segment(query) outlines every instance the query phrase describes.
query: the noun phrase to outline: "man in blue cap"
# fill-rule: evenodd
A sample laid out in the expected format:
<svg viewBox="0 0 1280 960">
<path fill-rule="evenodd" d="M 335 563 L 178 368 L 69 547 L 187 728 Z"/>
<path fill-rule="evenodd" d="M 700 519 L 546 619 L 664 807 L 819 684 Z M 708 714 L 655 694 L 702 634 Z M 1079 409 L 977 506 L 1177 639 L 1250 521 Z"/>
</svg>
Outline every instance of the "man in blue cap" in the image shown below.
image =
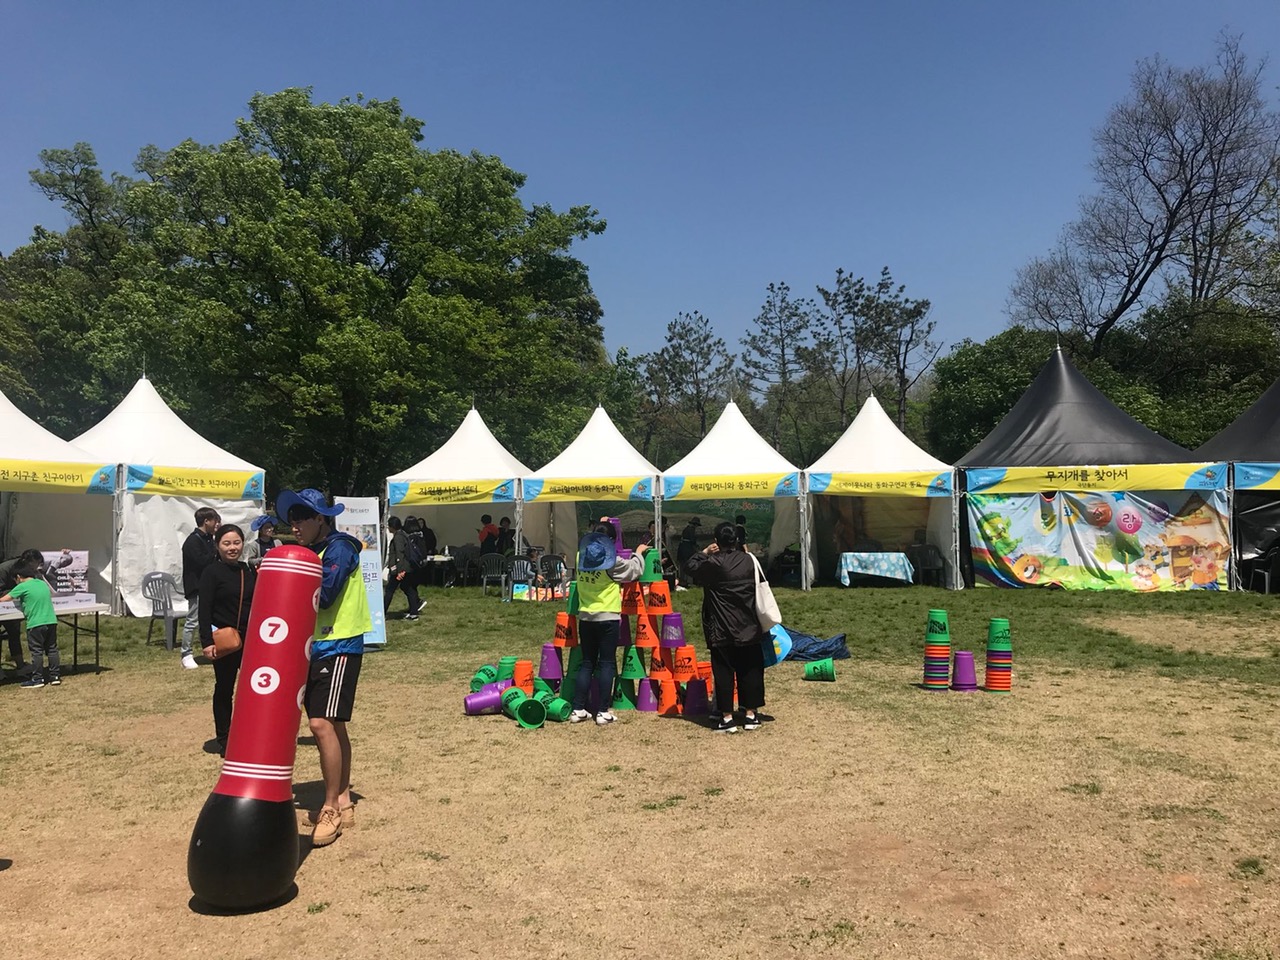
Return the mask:
<svg viewBox="0 0 1280 960">
<path fill-rule="evenodd" d="M 362 660 L 364 635 L 373 627 L 360 565 L 361 542 L 354 537 L 334 530 L 333 519 L 345 509 L 344 505 L 331 505 L 322 491 L 310 488 L 299 491 L 283 490 L 276 499 L 277 513 L 289 524 L 298 543 L 315 551 L 320 556 L 323 574 L 308 677 L 304 698 L 311 734 L 316 738 L 325 793 L 322 808 L 313 815 L 312 846 L 328 845 L 355 822 L 350 793 L 351 747 L 346 725 L 350 719 Z"/>
</svg>

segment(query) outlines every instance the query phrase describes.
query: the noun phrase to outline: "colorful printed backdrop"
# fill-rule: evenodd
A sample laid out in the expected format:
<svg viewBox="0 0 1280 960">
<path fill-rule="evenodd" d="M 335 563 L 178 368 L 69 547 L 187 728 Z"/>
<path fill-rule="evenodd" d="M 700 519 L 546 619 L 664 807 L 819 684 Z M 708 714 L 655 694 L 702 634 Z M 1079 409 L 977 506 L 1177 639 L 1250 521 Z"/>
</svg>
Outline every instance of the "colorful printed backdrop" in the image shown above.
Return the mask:
<svg viewBox="0 0 1280 960">
<path fill-rule="evenodd" d="M 1222 490 L 1147 492 L 1143 491 L 1036 494 L 968 494 L 966 499 L 976 585 L 1059 586 L 1074 589 L 1118 589 L 1142 591 L 1227 588 L 1230 547 L 1226 492 Z"/>
</svg>

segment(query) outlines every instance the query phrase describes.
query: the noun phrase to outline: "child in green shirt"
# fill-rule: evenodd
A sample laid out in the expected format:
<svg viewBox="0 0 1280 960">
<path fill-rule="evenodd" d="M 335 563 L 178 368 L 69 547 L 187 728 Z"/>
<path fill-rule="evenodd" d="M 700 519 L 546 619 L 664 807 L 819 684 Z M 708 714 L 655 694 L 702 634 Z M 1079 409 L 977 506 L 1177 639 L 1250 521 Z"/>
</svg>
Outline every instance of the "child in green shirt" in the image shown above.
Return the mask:
<svg viewBox="0 0 1280 960">
<path fill-rule="evenodd" d="M 31 676 L 19 686 L 29 689 L 42 688 L 46 683 L 44 660 L 48 660 L 48 684 L 60 685 L 60 660 L 57 642 L 57 618 L 54 610 L 51 591 L 45 580 L 40 576 L 38 566 L 26 561 L 14 569 L 18 583 L 8 593 L 0 597 L 0 602 L 17 601 L 27 622 L 27 638 L 32 667 Z"/>
</svg>

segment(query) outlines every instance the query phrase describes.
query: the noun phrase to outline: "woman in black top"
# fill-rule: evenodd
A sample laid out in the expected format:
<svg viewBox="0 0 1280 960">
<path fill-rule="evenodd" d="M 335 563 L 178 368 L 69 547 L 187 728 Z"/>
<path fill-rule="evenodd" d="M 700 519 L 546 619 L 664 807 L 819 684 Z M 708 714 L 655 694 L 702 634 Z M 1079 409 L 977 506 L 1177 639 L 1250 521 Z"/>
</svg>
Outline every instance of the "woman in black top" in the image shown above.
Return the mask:
<svg viewBox="0 0 1280 960">
<path fill-rule="evenodd" d="M 213 643 L 212 632 L 221 627 L 235 627 L 244 638 L 246 634 L 257 572 L 241 561 L 245 537 L 238 526 L 224 523 L 213 535 L 217 559 L 205 568 L 200 578 L 198 611 L 200 636 L 204 654 L 213 661 L 215 680 L 212 702 L 215 732 L 220 755 L 224 755 L 231 722 L 234 689 L 244 650 L 218 657 Z"/>
</svg>

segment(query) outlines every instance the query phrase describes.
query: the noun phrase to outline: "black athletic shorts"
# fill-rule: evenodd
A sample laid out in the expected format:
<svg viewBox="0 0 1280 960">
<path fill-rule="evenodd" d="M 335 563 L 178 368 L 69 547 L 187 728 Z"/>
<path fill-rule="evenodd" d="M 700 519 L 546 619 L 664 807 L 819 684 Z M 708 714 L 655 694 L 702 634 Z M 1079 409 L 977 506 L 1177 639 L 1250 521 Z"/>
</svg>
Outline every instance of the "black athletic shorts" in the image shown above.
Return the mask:
<svg viewBox="0 0 1280 960">
<path fill-rule="evenodd" d="M 319 660 L 311 660 L 305 698 L 305 707 L 309 718 L 320 718 L 345 722 L 351 719 L 358 679 L 363 655 L 355 654 L 344 654 Z"/>
</svg>

